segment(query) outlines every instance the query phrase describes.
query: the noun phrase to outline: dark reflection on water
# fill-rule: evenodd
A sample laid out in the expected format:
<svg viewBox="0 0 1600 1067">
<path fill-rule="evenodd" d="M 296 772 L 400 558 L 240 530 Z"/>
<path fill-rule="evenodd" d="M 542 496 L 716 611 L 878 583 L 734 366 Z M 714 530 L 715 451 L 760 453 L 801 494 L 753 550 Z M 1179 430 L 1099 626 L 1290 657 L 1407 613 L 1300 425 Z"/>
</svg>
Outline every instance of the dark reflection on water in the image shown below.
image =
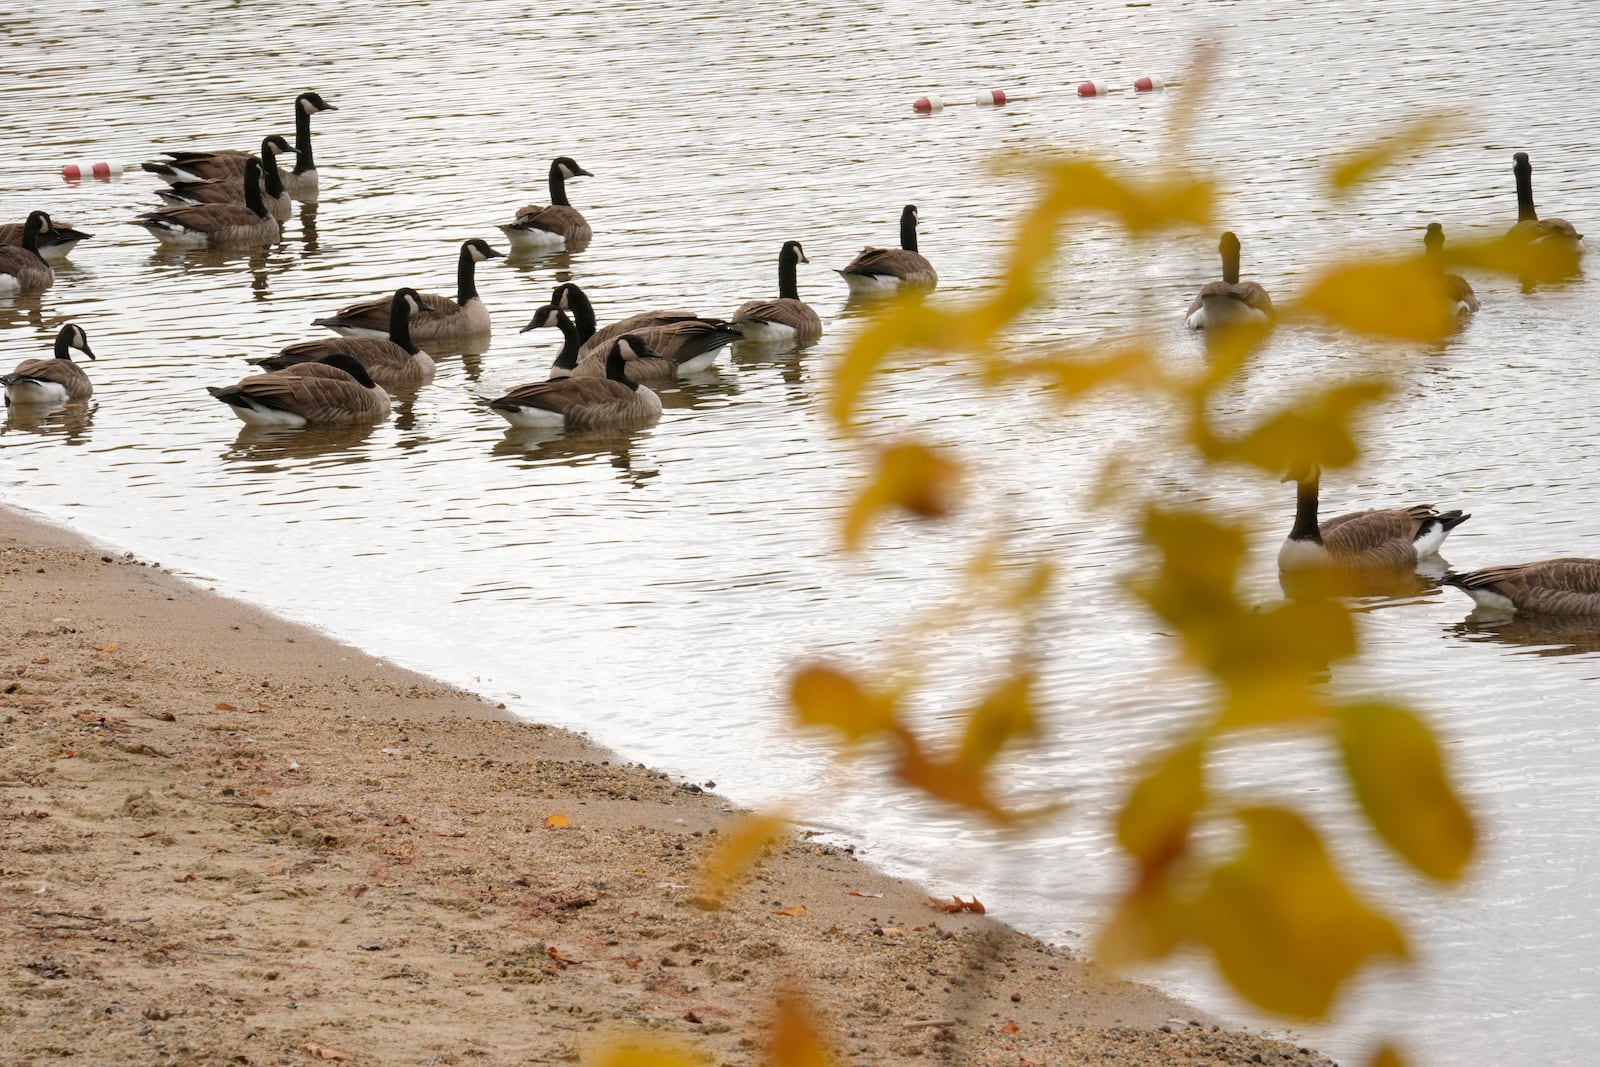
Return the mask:
<svg viewBox="0 0 1600 1067">
<path fill-rule="evenodd" d="M 553 464 L 578 465 L 599 461 L 609 465 L 623 482 L 636 488 L 659 476 L 660 471 L 651 465 L 656 461 L 646 454 L 642 461 L 634 456 L 642 437 L 647 436 L 648 431 L 599 430 L 564 433 L 556 430 L 510 427 L 492 447 L 491 454 L 498 459 L 509 460 L 517 467 L 535 469 Z"/>
<path fill-rule="evenodd" d="M 364 426 L 351 428 L 284 430 L 245 426 L 238 434 L 230 447 L 220 455 L 223 460 L 234 463 L 270 463 L 286 459 L 328 458 L 347 453 L 346 460 L 352 463 L 365 462 L 370 459 L 369 450 L 362 447 L 375 433 L 377 426 Z"/>
<path fill-rule="evenodd" d="M 18 432 L 61 437 L 66 444 L 79 445 L 87 442 L 97 404 L 92 400 L 88 403 L 72 403 L 56 405 L 23 404 L 6 406 L 4 426 L 0 426 L 0 433 Z"/>
<path fill-rule="evenodd" d="M 1563 617 L 1520 615 L 1508 617 L 1504 614 L 1474 609 L 1464 620 L 1448 627 L 1447 632 L 1470 642 L 1503 644 L 1518 649 L 1515 654 L 1548 657 L 1560 657 L 1600 652 L 1600 617 Z"/>
</svg>

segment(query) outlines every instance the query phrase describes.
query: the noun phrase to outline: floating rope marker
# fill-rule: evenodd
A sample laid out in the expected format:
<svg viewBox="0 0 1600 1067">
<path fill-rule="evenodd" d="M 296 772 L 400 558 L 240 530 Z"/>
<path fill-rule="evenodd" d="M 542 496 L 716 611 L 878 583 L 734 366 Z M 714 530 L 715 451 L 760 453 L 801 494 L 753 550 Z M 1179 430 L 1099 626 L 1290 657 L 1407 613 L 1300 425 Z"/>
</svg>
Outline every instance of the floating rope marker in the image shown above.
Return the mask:
<svg viewBox="0 0 1600 1067">
<path fill-rule="evenodd" d="M 1168 85 L 1162 79 L 1145 76 L 1136 79 L 1133 83 L 1133 89 L 1138 92 L 1163 91 Z"/>
<path fill-rule="evenodd" d="M 63 178 L 69 182 L 76 182 L 86 178 L 92 178 L 103 181 L 123 174 L 126 170 L 137 169 L 138 164 L 125 164 L 102 161 L 71 163 L 62 166 L 61 171 Z"/>
<path fill-rule="evenodd" d="M 940 112 L 946 108 L 966 104 L 997 107 L 1024 100 L 1036 99 L 1035 93 L 1024 96 L 1012 95 L 1001 89 L 980 91 L 974 100 L 944 100 L 930 95 L 917 98 L 912 104 L 913 110 L 919 114 L 926 115 Z M 1072 91 L 1080 98 L 1098 97 L 1114 93 L 1161 91 L 1182 84 L 1177 82 L 1168 82 L 1156 77 L 1142 76 L 1133 80 L 1132 85 L 1109 85 L 1100 81 L 1086 81 L 1076 85 Z"/>
</svg>

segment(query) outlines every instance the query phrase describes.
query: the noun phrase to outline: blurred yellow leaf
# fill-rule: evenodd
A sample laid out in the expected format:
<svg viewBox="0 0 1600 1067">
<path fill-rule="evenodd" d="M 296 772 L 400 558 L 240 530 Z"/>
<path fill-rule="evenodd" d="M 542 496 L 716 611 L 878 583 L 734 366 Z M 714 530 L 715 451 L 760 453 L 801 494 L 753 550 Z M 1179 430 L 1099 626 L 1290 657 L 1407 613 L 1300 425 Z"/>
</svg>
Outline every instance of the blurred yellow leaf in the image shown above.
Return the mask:
<svg viewBox="0 0 1600 1067">
<path fill-rule="evenodd" d="M 1328 715 L 1328 709 L 1315 689 L 1316 680 L 1302 670 L 1279 670 L 1274 664 L 1269 673 L 1257 678 L 1243 674 L 1231 678 L 1221 701 L 1216 723 L 1218 732 L 1313 721 Z"/>
<path fill-rule="evenodd" d="M 1233 587 L 1237 571 L 1245 555 L 1248 540 L 1244 530 L 1198 511 L 1154 508 L 1146 511 L 1142 538 L 1160 553 L 1160 566 L 1154 576 L 1137 579 L 1129 584 L 1157 614 L 1182 628 L 1198 617 L 1232 619 L 1238 612 Z"/>
<path fill-rule="evenodd" d="M 999 824 L 1009 824 L 1016 819 L 990 796 L 987 776 L 982 769 L 974 767 L 961 758 L 936 758 L 928 756 L 914 735 L 903 733 L 901 737 L 901 751 L 893 772 L 897 778 L 937 799 L 986 817 Z"/>
<path fill-rule="evenodd" d="M 1460 132 L 1463 123 L 1456 115 L 1434 114 L 1411 118 L 1395 133 L 1345 155 L 1335 163 L 1328 175 L 1329 186 L 1335 196 L 1350 192 L 1357 186 L 1369 180 L 1391 164 L 1442 143 Z"/>
<path fill-rule="evenodd" d="M 713 1062 L 712 1058 L 684 1047 L 681 1043 L 657 1037 L 616 1035 L 584 1050 L 580 1061 L 583 1067 L 708 1067 Z"/>
<path fill-rule="evenodd" d="M 813 664 L 800 669 L 791 680 L 790 701 L 800 725 L 833 729 L 843 734 L 848 741 L 856 742 L 893 729 L 896 725 L 894 701 L 892 697 L 870 693 L 850 675 L 832 666 Z"/>
<path fill-rule="evenodd" d="M 830 1053 L 808 1005 L 793 991 L 778 995 L 772 1020 L 767 1058 L 763 1067 L 831 1067 L 835 1062 Z"/>
<path fill-rule="evenodd" d="M 834 368 L 831 381 L 829 410 L 837 427 L 847 432 L 853 427 L 856 410 L 869 386 L 893 351 L 935 344 L 950 333 L 949 317 L 937 308 L 924 302 L 920 295 L 909 295 L 883 303 L 874 318 L 858 332 Z"/>
<path fill-rule="evenodd" d="M 1205 802 L 1204 745 L 1196 741 L 1178 746 L 1146 769 L 1131 791 L 1118 817 L 1116 831 L 1119 842 L 1147 871 L 1168 867 L 1186 852 L 1192 821 Z"/>
<path fill-rule="evenodd" d="M 1398 261 L 1369 260 L 1362 263 L 1333 265 L 1316 277 L 1298 302 L 1302 308 L 1350 331 L 1387 340 L 1434 343 L 1447 337 L 1459 328 L 1454 295 L 1439 267 L 1420 256 Z"/>
<path fill-rule="evenodd" d="M 1161 381 L 1161 368 L 1152 351 L 1144 345 L 1133 345 L 1095 354 L 1065 352 L 1019 361 L 995 361 L 988 365 L 989 376 L 996 382 L 1012 379 L 1035 378 L 1043 380 L 1045 390 L 1064 405 L 1096 390 L 1115 387 L 1142 388 L 1153 387 Z"/>
<path fill-rule="evenodd" d="M 544 821 L 545 827 L 558 829 L 571 827 L 570 818 L 560 813 L 555 813 L 546 817 Z"/>
<path fill-rule="evenodd" d="M 927 446 L 916 442 L 900 442 L 879 448 L 875 470 L 870 481 L 856 497 L 845 517 L 844 541 L 847 548 L 857 549 L 871 525 L 885 510 L 898 509 L 926 519 L 942 517 L 953 507 L 958 493 L 961 467 Z"/>
<path fill-rule="evenodd" d="M 1436 742 L 1425 724 L 1408 710 L 1371 701 L 1339 709 L 1339 739 L 1343 758 L 1356 794 L 1368 818 L 1384 841 L 1419 872 L 1441 881 L 1455 881 L 1473 854 L 1475 838 L 1474 822 L 1452 790 Z"/>
<path fill-rule="evenodd" d="M 1405 1067 L 1405 1058 L 1395 1046 L 1386 1042 L 1376 1049 L 1368 1063 L 1368 1067 Z"/>
<path fill-rule="evenodd" d="M 967 724 L 960 751 L 960 760 L 976 774 L 984 773 L 1000 749 L 1015 738 L 1034 738 L 1038 728 L 1031 701 L 1032 674 L 1023 674 L 1006 679 L 991 689 L 967 715 Z"/>
<path fill-rule="evenodd" d="M 1165 881 L 1166 868 L 1162 868 L 1153 880 L 1140 882 L 1121 898 L 1097 938 L 1094 954 L 1098 962 L 1111 967 L 1158 960 L 1170 955 L 1182 943 L 1187 922 L 1186 914 L 1181 904 L 1171 893 Z"/>
<path fill-rule="evenodd" d="M 778 816 L 759 814 L 741 814 L 723 826 L 703 862 L 700 873 L 701 886 L 696 898 L 697 903 L 709 908 L 719 908 L 730 892 L 745 879 L 770 846 L 783 840 L 789 832 L 789 821 Z"/>
<path fill-rule="evenodd" d="M 1159 172 L 1152 178 L 1118 178 L 1093 159 L 1072 158 L 1034 164 L 1046 184 L 1042 202 L 1025 220 L 1018 243 L 1024 257 L 1035 260 L 1046 253 L 1033 244 L 1041 240 L 1041 233 L 1052 231 L 1070 216 L 1108 216 L 1133 236 L 1170 228 L 1204 228 L 1210 223 L 1215 191 L 1214 183 L 1173 170 Z"/>
<path fill-rule="evenodd" d="M 1292 469 L 1315 465 L 1328 468 L 1346 467 L 1357 459 L 1360 451 L 1355 441 L 1355 422 L 1367 408 L 1388 396 L 1393 387 L 1387 379 L 1369 378 L 1339 384 L 1304 397 L 1266 417 L 1242 436 L 1231 440 L 1207 436 L 1192 440 L 1209 459 L 1242 462 L 1279 476 Z"/>
<path fill-rule="evenodd" d="M 1400 933 L 1389 920 L 1362 901 L 1341 879 L 1312 827 L 1292 811 L 1263 806 L 1237 812 L 1246 834 L 1244 845 L 1232 859 L 1214 868 L 1209 881 L 1193 906 L 1194 934 L 1208 947 L 1231 986 L 1260 1007 L 1282 1015 L 1308 1019 L 1325 1017 L 1341 984 L 1374 956 L 1406 957 L 1407 950 Z"/>
<path fill-rule="evenodd" d="M 1475 244 L 1459 244 L 1452 242 L 1446 249 L 1447 261 L 1467 267 L 1493 271 L 1516 278 L 1526 286 L 1571 280 L 1581 274 L 1581 250 L 1570 241 L 1559 239 L 1530 239 L 1530 235 L 1519 231 L 1490 242 Z"/>
</svg>

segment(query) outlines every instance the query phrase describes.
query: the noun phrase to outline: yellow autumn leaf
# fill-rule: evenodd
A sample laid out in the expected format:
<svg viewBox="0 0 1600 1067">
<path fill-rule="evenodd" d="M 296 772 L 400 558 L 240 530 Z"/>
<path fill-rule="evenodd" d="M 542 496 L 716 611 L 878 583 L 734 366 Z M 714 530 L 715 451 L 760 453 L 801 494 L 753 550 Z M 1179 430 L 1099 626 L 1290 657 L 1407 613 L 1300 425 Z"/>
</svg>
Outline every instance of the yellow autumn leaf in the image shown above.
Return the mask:
<svg viewBox="0 0 1600 1067">
<path fill-rule="evenodd" d="M 988 778 L 982 769 L 975 768 L 960 758 L 937 758 L 928 755 L 914 735 L 904 731 L 900 737 L 901 749 L 893 770 L 898 779 L 936 799 L 985 817 L 998 824 L 1008 825 L 1015 821 L 1016 816 L 1002 807 L 990 794 Z"/>
<path fill-rule="evenodd" d="M 701 866 L 699 891 L 696 896 L 697 903 L 712 909 L 720 907 L 727 897 L 749 874 L 755 865 L 771 846 L 783 840 L 789 832 L 789 823 L 787 819 L 774 815 L 752 813 L 739 815 L 722 827 Z"/>
<path fill-rule="evenodd" d="M 1487 243 L 1458 245 L 1453 242 L 1446 249 L 1447 260 L 1467 268 L 1488 270 L 1514 277 L 1526 287 L 1571 280 L 1581 275 L 1581 251 L 1569 241 L 1556 239 L 1533 239 L 1519 231 Z"/>
<path fill-rule="evenodd" d="M 1325 1018 L 1340 986 L 1371 958 L 1382 956 L 1405 958 L 1408 950 L 1400 933 L 1390 920 L 1363 901 L 1339 876 L 1314 829 L 1299 816 L 1282 808 L 1260 807 L 1241 810 L 1236 814 L 1246 833 L 1243 845 L 1232 858 L 1216 867 L 1192 908 L 1193 933 L 1208 949 L 1233 988 L 1261 1008 L 1282 1015 L 1306 1019 Z"/>
<path fill-rule="evenodd" d="M 892 697 L 869 692 L 852 676 L 837 668 L 813 663 L 797 671 L 790 683 L 790 702 L 799 723 L 804 726 L 828 728 L 838 731 L 850 742 L 856 742 L 896 728 L 895 705 Z"/>
<path fill-rule="evenodd" d="M 852 429 L 857 409 L 870 385 L 894 351 L 935 344 L 945 338 L 950 329 L 947 315 L 917 295 L 908 295 L 879 305 L 874 317 L 855 336 L 832 370 L 829 393 L 829 411 L 838 429 L 848 432 Z"/>
<path fill-rule="evenodd" d="M 1034 679 L 1031 674 L 1021 674 L 1005 679 L 988 691 L 978 704 L 967 713 L 967 723 L 959 754 L 960 761 L 976 774 L 983 774 L 1000 750 L 1013 740 L 1033 738 L 1039 730 L 1032 706 L 1031 692 Z"/>
<path fill-rule="evenodd" d="M 844 542 L 848 549 L 858 549 L 869 528 L 885 511 L 898 510 L 923 518 L 937 518 L 946 515 L 954 506 L 958 495 L 961 467 L 926 445 L 916 442 L 899 442 L 879 448 L 874 471 L 868 483 L 857 495 L 845 517 Z"/>
<path fill-rule="evenodd" d="M 1306 395 L 1262 418 L 1244 434 L 1228 439 L 1213 437 L 1191 440 L 1210 459 L 1248 463 L 1280 478 L 1289 470 L 1315 465 L 1327 468 L 1346 467 L 1360 457 L 1356 439 L 1356 421 L 1371 407 L 1388 396 L 1394 387 L 1386 378 L 1367 378 L 1346 382 Z"/>
<path fill-rule="evenodd" d="M 1462 122 L 1459 117 L 1443 113 L 1414 117 L 1401 126 L 1399 130 L 1371 144 L 1357 148 L 1341 157 L 1330 170 L 1327 179 L 1332 193 L 1336 196 L 1351 192 L 1358 186 L 1370 180 L 1387 167 L 1442 143 L 1461 132 Z"/>
<path fill-rule="evenodd" d="M 690 1049 L 681 1043 L 655 1036 L 617 1034 L 607 1038 L 583 1051 L 580 1060 L 582 1067 L 709 1067 L 714 1062 L 713 1058 Z"/>
<path fill-rule="evenodd" d="M 1259 677 L 1244 675 L 1231 678 L 1220 700 L 1215 725 L 1217 731 L 1233 731 L 1257 727 L 1304 723 L 1324 718 L 1330 712 L 1316 688 L 1317 680 L 1308 676 L 1303 670 L 1277 670 Z"/>
<path fill-rule="evenodd" d="M 1405 1058 L 1397 1047 L 1390 1043 L 1385 1042 L 1374 1051 L 1368 1062 L 1368 1067 L 1405 1067 L 1406 1062 Z"/>
<path fill-rule="evenodd" d="M 1248 686 L 1263 682 L 1278 689 L 1281 680 L 1301 684 L 1316 674 L 1326 671 L 1333 661 L 1354 656 L 1358 641 L 1348 609 L 1338 600 L 1285 600 L 1267 607 L 1240 611 L 1236 616 L 1200 620 L 1183 635 L 1193 649 L 1204 649 L 1207 655 L 1199 660 L 1212 675 L 1231 686 Z"/>
<path fill-rule="evenodd" d="M 1134 579 L 1128 586 L 1160 616 L 1181 628 L 1196 618 L 1233 618 L 1238 611 L 1233 588 L 1236 575 L 1247 551 L 1248 537 L 1242 528 L 1197 511 L 1151 507 L 1145 513 L 1142 539 L 1161 554 L 1155 575 Z"/>
<path fill-rule="evenodd" d="M 559 813 L 554 813 L 544 818 L 544 827 L 558 829 L 569 828 L 571 824 L 570 818 L 563 814 Z"/>
<path fill-rule="evenodd" d="M 1372 260 L 1334 265 L 1317 276 L 1297 303 L 1300 308 L 1352 332 L 1389 340 L 1434 343 L 1447 337 L 1459 328 L 1454 294 L 1442 270 L 1423 256 L 1399 260 Z"/>
<path fill-rule="evenodd" d="M 1370 701 L 1342 707 L 1338 715 L 1338 736 L 1343 759 L 1356 795 L 1369 820 L 1385 843 L 1418 871 L 1439 881 L 1455 881 L 1473 855 L 1476 834 L 1472 819 L 1451 788 L 1438 745 L 1425 724 L 1407 709 Z"/>
<path fill-rule="evenodd" d="M 776 1001 L 770 1027 L 770 1037 L 764 1067 L 832 1067 L 835 1062 L 809 1005 L 793 991 L 780 993 Z"/>
<path fill-rule="evenodd" d="M 1133 787 L 1117 818 L 1116 835 L 1123 848 L 1148 872 L 1167 868 L 1187 851 L 1190 830 L 1195 817 L 1206 800 L 1204 757 L 1206 749 L 1199 741 L 1191 741 L 1173 749 L 1145 769 Z"/>
<path fill-rule="evenodd" d="M 1094 952 L 1096 961 L 1110 967 L 1160 960 L 1170 955 L 1182 943 L 1187 922 L 1183 905 L 1171 893 L 1166 882 L 1167 868 L 1155 869 L 1156 878 L 1137 883 L 1118 902 L 1097 936 Z"/>
<path fill-rule="evenodd" d="M 1162 384 L 1162 371 L 1153 351 L 1144 345 L 1129 345 L 1095 353 L 1063 352 L 1023 360 L 993 361 L 986 365 L 989 379 L 994 382 L 1034 379 L 1042 380 L 1044 391 L 1064 406 L 1094 391 L 1112 388 L 1152 389 Z"/>
<path fill-rule="evenodd" d="M 1138 235 L 1171 228 L 1204 228 L 1210 224 L 1216 186 L 1207 179 L 1194 177 L 1173 169 L 1157 172 L 1154 177 L 1119 178 L 1095 159 L 1069 158 L 1034 164 L 1034 168 L 1044 181 L 1045 189 L 1041 203 L 1026 217 L 1023 228 L 1025 255 L 1042 256 L 1046 251 L 1027 245 L 1029 240 L 1037 241 L 1040 230 L 1053 229 L 1073 216 L 1109 217 L 1129 233 Z"/>
</svg>

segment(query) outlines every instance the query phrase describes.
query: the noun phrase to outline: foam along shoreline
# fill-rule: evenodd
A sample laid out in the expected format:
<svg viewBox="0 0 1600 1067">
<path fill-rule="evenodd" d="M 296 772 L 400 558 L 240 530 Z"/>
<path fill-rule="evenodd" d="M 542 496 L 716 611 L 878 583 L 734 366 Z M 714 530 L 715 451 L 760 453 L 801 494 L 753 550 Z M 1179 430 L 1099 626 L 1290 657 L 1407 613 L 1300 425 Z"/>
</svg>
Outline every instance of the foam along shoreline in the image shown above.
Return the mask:
<svg viewBox="0 0 1600 1067">
<path fill-rule="evenodd" d="M 0 955 L 6 962 L 0 1000 L 0 1062 L 310 1062 L 335 1050 L 367 1063 L 564 1061 L 615 1026 L 636 1026 L 698 1042 L 719 1064 L 761 1064 L 764 1020 L 778 988 L 800 988 L 836 1040 L 841 1064 L 957 1063 L 1330 1063 L 1315 1052 L 1226 1027 L 1153 989 L 1115 978 L 985 916 L 936 912 L 921 889 L 799 835 L 775 851 L 721 911 L 692 903 L 697 861 L 733 809 L 708 789 L 624 762 L 573 733 L 521 721 L 479 699 L 4 507 L 0 511 Z M 566 815 L 570 828 L 546 827 L 550 815 Z"/>
</svg>

